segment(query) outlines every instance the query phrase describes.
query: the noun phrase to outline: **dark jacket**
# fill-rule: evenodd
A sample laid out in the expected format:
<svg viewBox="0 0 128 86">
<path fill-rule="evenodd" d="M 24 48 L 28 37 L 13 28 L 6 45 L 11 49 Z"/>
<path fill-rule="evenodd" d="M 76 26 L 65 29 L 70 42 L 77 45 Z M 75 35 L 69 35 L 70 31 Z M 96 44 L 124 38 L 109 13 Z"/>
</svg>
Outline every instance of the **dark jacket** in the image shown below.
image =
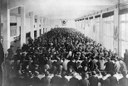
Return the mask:
<svg viewBox="0 0 128 86">
<path fill-rule="evenodd" d="M 69 82 L 69 86 L 78 86 L 79 84 L 79 80 L 77 79 L 78 78 L 72 77 Z"/>
<path fill-rule="evenodd" d="M 97 78 L 99 77 L 92 76 L 89 78 L 90 86 L 98 86 L 99 79 Z"/>
<path fill-rule="evenodd" d="M 79 82 L 79 86 L 89 86 L 90 85 L 89 80 L 85 79 L 81 79 Z"/>
<path fill-rule="evenodd" d="M 128 86 L 128 78 L 125 77 L 121 79 L 119 81 L 119 86 Z"/>
</svg>

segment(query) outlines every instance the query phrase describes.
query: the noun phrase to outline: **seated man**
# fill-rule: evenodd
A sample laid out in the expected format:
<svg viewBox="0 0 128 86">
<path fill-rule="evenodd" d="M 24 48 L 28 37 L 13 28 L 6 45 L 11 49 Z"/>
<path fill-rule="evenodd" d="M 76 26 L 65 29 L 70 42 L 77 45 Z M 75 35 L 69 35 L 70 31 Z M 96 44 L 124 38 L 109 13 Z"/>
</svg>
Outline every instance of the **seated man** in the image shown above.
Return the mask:
<svg viewBox="0 0 128 86">
<path fill-rule="evenodd" d="M 96 72 L 94 70 L 92 73 L 92 76 L 89 77 L 90 86 L 98 86 L 99 79 L 98 78 L 97 76 L 96 78 Z"/>
<path fill-rule="evenodd" d="M 60 86 L 62 84 L 59 82 L 61 82 L 60 79 L 61 81 L 61 77 L 58 75 L 58 71 L 55 71 L 54 75 L 51 80 L 51 86 Z"/>
<path fill-rule="evenodd" d="M 79 82 L 79 86 L 89 86 L 91 84 L 89 82 L 87 73 L 82 73 L 82 78 Z"/>
<path fill-rule="evenodd" d="M 126 78 L 127 73 L 124 71 L 122 72 L 123 78 L 122 77 L 119 81 L 119 86 L 128 86 L 128 78 Z"/>
<path fill-rule="evenodd" d="M 108 78 L 110 81 L 110 85 L 108 86 L 118 86 L 118 82 L 116 77 L 114 77 L 114 72 L 112 70 L 110 73 L 111 76 Z"/>
<path fill-rule="evenodd" d="M 43 80 L 41 80 L 43 85 L 41 86 L 50 86 L 51 77 L 50 79 L 49 74 L 48 70 L 45 74 L 45 77 L 41 79 Z"/>
<path fill-rule="evenodd" d="M 76 77 L 76 74 L 74 73 L 72 78 L 71 78 L 69 82 L 69 86 L 79 86 L 79 81 Z"/>
<path fill-rule="evenodd" d="M 60 81 L 61 85 L 59 86 L 68 86 L 68 79 L 65 77 L 66 73 L 64 70 L 61 74 L 62 77 L 61 77 Z"/>
</svg>

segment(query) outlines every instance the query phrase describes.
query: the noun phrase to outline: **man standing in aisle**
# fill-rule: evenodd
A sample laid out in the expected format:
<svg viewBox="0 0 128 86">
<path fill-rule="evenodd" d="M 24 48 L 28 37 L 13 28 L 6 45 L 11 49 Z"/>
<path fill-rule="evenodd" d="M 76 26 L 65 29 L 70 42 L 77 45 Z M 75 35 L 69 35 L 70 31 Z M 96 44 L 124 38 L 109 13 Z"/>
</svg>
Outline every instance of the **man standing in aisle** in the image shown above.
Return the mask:
<svg viewBox="0 0 128 86">
<path fill-rule="evenodd" d="M 128 70 L 128 50 L 126 48 L 124 55 L 124 61 L 127 67 Z"/>
<path fill-rule="evenodd" d="M 3 47 L 0 41 L 0 86 L 2 86 L 2 64 L 4 60 L 4 54 Z"/>
</svg>

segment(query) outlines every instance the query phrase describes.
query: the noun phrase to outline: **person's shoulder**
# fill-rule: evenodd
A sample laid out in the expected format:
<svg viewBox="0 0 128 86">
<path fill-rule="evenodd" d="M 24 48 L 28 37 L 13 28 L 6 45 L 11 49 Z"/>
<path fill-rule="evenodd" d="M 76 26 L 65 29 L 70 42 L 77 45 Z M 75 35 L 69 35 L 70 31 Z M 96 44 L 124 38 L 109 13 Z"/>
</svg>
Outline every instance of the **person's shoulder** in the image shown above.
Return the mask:
<svg viewBox="0 0 128 86">
<path fill-rule="evenodd" d="M 110 76 L 109 78 L 108 76 L 108 79 L 113 80 L 115 79 L 116 80 L 118 79 L 114 76 Z"/>
<path fill-rule="evenodd" d="M 89 80 L 87 79 L 82 79 L 78 81 L 89 82 Z"/>
<path fill-rule="evenodd" d="M 61 79 L 61 76 L 57 75 L 53 77 L 56 79 Z"/>
<path fill-rule="evenodd" d="M 68 82 L 68 79 L 66 78 L 61 78 L 60 80 L 63 82 Z"/>
<path fill-rule="evenodd" d="M 65 77 L 63 78 L 61 79 L 63 79 L 68 81 L 69 80 Z"/>
<path fill-rule="evenodd" d="M 49 80 L 51 78 L 47 77 L 44 77 L 40 80 L 44 81 L 45 80 Z"/>
<path fill-rule="evenodd" d="M 72 77 L 70 80 L 76 81 L 80 81 L 76 78 Z"/>
<path fill-rule="evenodd" d="M 125 83 L 123 82 L 127 82 L 128 84 L 128 78 L 121 78 L 119 81 L 120 86 L 121 85 Z"/>
<path fill-rule="evenodd" d="M 91 77 L 95 80 L 96 80 L 100 79 L 96 76 L 93 76 Z"/>
<path fill-rule="evenodd" d="M 118 81 L 124 81 L 124 80 L 128 81 L 128 78 L 122 77 L 124 78 L 122 78 Z"/>
</svg>

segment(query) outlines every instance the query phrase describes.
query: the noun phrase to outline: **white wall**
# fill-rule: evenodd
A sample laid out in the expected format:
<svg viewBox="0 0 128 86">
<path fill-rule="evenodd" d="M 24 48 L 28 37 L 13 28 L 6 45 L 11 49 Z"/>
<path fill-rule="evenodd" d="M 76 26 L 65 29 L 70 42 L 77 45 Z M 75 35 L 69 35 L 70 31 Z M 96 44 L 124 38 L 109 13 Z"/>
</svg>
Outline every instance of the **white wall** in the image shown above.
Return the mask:
<svg viewBox="0 0 128 86">
<path fill-rule="evenodd" d="M 26 28 L 25 31 L 27 33 L 31 31 L 30 18 L 31 17 L 26 17 L 25 28 Z"/>
<path fill-rule="evenodd" d="M 17 26 L 16 26 L 16 35 L 13 36 L 10 36 L 10 42 L 14 41 L 14 37 L 16 37 L 19 36 L 19 28 L 21 26 L 21 18 L 17 16 L 16 15 L 14 16 L 14 15 L 12 15 L 10 16 L 10 23 L 17 23 Z M 14 29 L 11 27 L 10 29 Z M 15 29 L 15 28 L 14 28 Z"/>
<path fill-rule="evenodd" d="M 85 36 L 87 36 L 92 39 L 96 41 L 98 43 L 100 43 L 102 40 L 102 43 L 101 44 L 108 49 L 111 49 L 112 51 L 114 50 L 113 47 L 113 39 L 114 41 L 113 37 L 114 25 L 114 20 L 113 16 L 108 17 L 104 18 L 103 19 L 102 23 L 101 22 L 100 17 L 96 18 L 93 17 L 93 19 L 78 21 L 76 22 L 76 26 L 78 30 L 85 34 Z M 102 26 L 101 28 L 101 23 L 102 25 Z M 101 39 L 102 38 L 104 39 Z"/>
<path fill-rule="evenodd" d="M 112 49 L 110 50 L 114 51 L 114 44 L 113 46 L 114 40 L 114 36 L 113 38 L 114 30 L 114 20 L 113 16 L 108 17 L 104 18 L 103 19 L 103 35 L 104 33 L 103 38 L 103 45 L 108 49 Z"/>
<path fill-rule="evenodd" d="M 122 51 L 121 55 L 123 58 L 125 50 L 126 49 L 128 49 L 128 27 L 127 29 L 128 25 L 128 13 L 120 15 L 120 42 L 122 47 L 121 50 Z"/>
</svg>

